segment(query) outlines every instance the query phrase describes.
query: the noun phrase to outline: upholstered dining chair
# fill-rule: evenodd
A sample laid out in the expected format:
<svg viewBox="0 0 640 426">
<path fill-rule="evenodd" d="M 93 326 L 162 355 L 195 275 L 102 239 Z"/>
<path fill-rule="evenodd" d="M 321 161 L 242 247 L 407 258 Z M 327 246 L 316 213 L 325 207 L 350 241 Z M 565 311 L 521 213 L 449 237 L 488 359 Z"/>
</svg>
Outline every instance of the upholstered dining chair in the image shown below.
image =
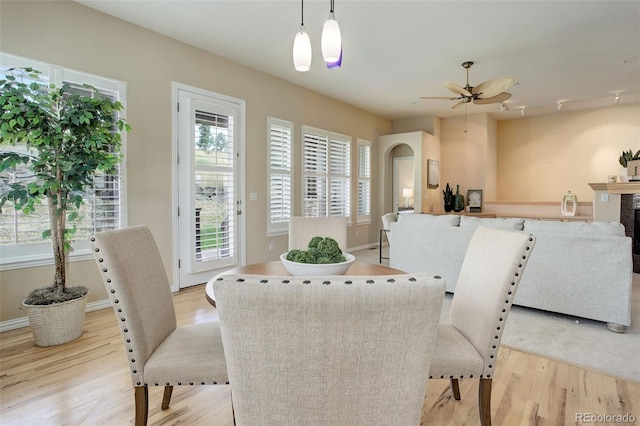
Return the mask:
<svg viewBox="0 0 640 426">
<path fill-rule="evenodd" d="M 535 242 L 535 237 L 526 233 L 483 227 L 479 227 L 475 232 L 468 247 L 461 269 L 450 308 L 449 323 L 439 325 L 436 344 L 429 374 L 430 379 L 450 379 L 454 399 L 460 400 L 458 379 L 479 379 L 479 413 L 482 426 L 491 426 L 491 396 L 492 380 L 497 361 L 497 356 L 507 317 L 512 305 L 516 291 Z"/>
<path fill-rule="evenodd" d="M 382 228 L 380 231 L 379 242 L 379 262 L 381 263 L 383 259 L 388 259 L 390 258 L 382 256 L 383 236 L 384 235 L 386 239 L 388 244 L 391 245 L 391 223 L 397 221 L 398 217 L 397 213 L 391 212 L 385 214 L 381 216 Z"/>
<path fill-rule="evenodd" d="M 134 388 L 136 425 L 146 425 L 148 413 L 148 386 L 164 386 L 162 410 L 169 407 L 173 386 L 210 385 L 228 385 L 228 377 L 218 322 L 205 322 L 177 328 L 175 311 L 169 283 L 160 254 L 150 230 L 143 225 L 98 234 L 90 238 L 96 262 L 99 268 L 118 321 L 125 348 Z"/>
<path fill-rule="evenodd" d="M 288 250 L 296 249 L 307 250 L 309 241 L 315 236 L 330 237 L 336 240 L 343 251 L 346 251 L 347 239 L 347 218 L 344 216 L 318 217 L 310 217 L 292 216 L 289 222 L 289 231 Z"/>
<path fill-rule="evenodd" d="M 321 426 L 390 424 L 397 425 L 418 425 L 424 400 L 429 366 L 444 295 L 444 280 L 425 274 L 408 274 L 392 276 L 343 276 L 309 277 L 238 275 L 221 276 L 213 283 L 227 362 L 236 424 L 269 426 L 274 425 Z"/>
<path fill-rule="evenodd" d="M 390 234 L 391 227 L 391 223 L 397 221 L 398 217 L 397 213 L 391 212 L 383 215 L 381 218 L 383 229 L 385 233 L 388 243 L 391 244 L 391 232 Z"/>
</svg>

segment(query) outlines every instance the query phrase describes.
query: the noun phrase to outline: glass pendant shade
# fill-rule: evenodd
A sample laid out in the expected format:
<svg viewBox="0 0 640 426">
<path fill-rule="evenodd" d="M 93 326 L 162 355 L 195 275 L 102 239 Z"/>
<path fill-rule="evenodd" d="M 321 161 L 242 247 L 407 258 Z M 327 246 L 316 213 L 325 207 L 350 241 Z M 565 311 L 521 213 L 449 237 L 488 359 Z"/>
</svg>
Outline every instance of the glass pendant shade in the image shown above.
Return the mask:
<svg viewBox="0 0 640 426">
<path fill-rule="evenodd" d="M 293 47 L 293 60 L 295 69 L 300 72 L 307 72 L 310 68 L 312 57 L 312 51 L 310 38 L 301 25 L 300 31 L 295 36 Z"/>
<path fill-rule="evenodd" d="M 331 63 L 337 62 L 340 58 L 341 50 L 341 35 L 339 23 L 335 19 L 334 13 L 330 13 L 328 19 L 324 22 L 321 39 L 321 46 L 324 62 Z"/>
<path fill-rule="evenodd" d="M 342 57 L 343 53 L 341 49 L 339 59 L 335 62 L 326 62 L 326 65 L 328 69 L 338 69 L 341 67 L 342 61 Z"/>
</svg>

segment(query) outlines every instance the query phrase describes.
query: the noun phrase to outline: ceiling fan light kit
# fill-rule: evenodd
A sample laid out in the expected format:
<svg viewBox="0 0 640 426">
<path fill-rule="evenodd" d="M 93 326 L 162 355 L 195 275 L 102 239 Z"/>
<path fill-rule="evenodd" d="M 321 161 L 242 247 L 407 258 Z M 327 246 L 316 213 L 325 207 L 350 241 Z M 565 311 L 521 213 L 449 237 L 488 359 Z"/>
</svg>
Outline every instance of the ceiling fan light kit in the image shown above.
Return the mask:
<svg viewBox="0 0 640 426">
<path fill-rule="evenodd" d="M 459 100 L 450 108 L 455 108 L 472 102 L 479 105 L 495 103 L 500 103 L 510 98 L 512 94 L 505 92 L 516 83 L 516 79 L 512 77 L 501 77 L 486 81 L 475 86 L 471 86 L 469 82 L 469 70 L 474 63 L 473 61 L 467 61 L 462 63 L 462 67 L 466 69 L 466 85 L 462 87 L 455 83 L 447 81 L 443 85 L 452 92 L 459 96 L 454 98 L 434 97 L 422 97 L 422 99 L 436 99 Z"/>
<path fill-rule="evenodd" d="M 474 63 L 473 61 L 467 61 L 462 63 L 462 67 L 466 69 L 467 78 L 465 87 L 449 81 L 444 82 L 444 86 L 458 96 L 454 97 L 421 97 L 421 99 L 434 100 L 443 100 L 458 101 L 451 106 L 452 109 L 471 103 L 479 105 L 483 105 L 495 103 L 499 103 L 500 107 L 499 112 L 512 111 L 520 113 L 520 116 L 524 117 L 526 113 L 526 108 L 547 108 L 553 105 L 558 113 L 566 110 L 565 105 L 569 104 L 612 96 L 612 94 L 576 99 L 567 99 L 557 100 L 552 103 L 547 103 L 535 105 L 510 106 L 502 103 L 513 96 L 506 91 L 517 83 L 516 79 L 512 77 L 501 77 L 486 81 L 475 86 L 471 86 L 469 82 L 469 70 Z M 621 95 L 634 93 L 640 90 L 632 90 L 627 92 L 614 92 L 613 104 L 619 104 Z M 465 123 L 466 121 L 466 107 L 465 109 Z"/>
</svg>

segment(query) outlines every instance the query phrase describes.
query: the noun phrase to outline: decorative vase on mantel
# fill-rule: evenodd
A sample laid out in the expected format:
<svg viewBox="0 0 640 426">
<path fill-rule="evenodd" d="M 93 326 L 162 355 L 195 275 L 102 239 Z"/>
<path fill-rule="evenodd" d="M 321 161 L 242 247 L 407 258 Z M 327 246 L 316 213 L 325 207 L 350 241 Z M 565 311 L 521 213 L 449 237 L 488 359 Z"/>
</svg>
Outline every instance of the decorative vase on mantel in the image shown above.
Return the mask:
<svg viewBox="0 0 640 426">
<path fill-rule="evenodd" d="M 459 185 L 457 185 L 457 188 L 456 193 L 454 196 L 454 201 L 453 210 L 456 212 L 460 212 L 464 210 L 465 204 L 465 200 L 463 195 L 459 193 Z"/>
<path fill-rule="evenodd" d="M 621 168 L 619 173 L 620 182 L 624 183 L 628 183 L 630 180 L 627 167 L 622 167 L 624 168 Z"/>
<path fill-rule="evenodd" d="M 568 194 L 564 195 L 561 204 L 561 214 L 564 216 L 575 216 L 577 209 L 578 203 L 576 195 L 571 193 L 569 189 Z"/>
</svg>

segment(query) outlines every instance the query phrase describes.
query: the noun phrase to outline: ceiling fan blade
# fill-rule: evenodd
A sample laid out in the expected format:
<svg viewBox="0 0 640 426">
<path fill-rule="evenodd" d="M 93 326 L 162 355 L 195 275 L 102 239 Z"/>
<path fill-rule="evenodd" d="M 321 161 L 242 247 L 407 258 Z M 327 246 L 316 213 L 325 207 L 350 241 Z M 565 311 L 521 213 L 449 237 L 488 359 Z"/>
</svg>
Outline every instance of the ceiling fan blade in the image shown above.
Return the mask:
<svg viewBox="0 0 640 426">
<path fill-rule="evenodd" d="M 461 101 L 453 105 L 451 108 L 452 109 L 458 108 L 460 106 L 466 103 L 469 103 L 464 100 Z"/>
<path fill-rule="evenodd" d="M 501 102 L 507 100 L 511 97 L 511 93 L 504 92 L 489 98 L 478 98 L 474 100 L 474 103 L 477 104 L 481 105 L 494 103 Z"/>
<path fill-rule="evenodd" d="M 490 98 L 495 96 L 507 90 L 513 86 L 516 82 L 515 78 L 511 77 L 500 77 L 482 83 L 476 86 L 472 90 L 473 94 L 478 96 L 476 98 Z"/>
<path fill-rule="evenodd" d="M 472 96 L 472 95 L 469 91 L 462 87 L 452 82 L 446 82 L 445 81 L 444 86 L 454 93 L 459 94 L 465 96 Z"/>
<path fill-rule="evenodd" d="M 455 100 L 460 98 L 452 97 L 420 97 L 420 99 L 435 100 Z"/>
</svg>

